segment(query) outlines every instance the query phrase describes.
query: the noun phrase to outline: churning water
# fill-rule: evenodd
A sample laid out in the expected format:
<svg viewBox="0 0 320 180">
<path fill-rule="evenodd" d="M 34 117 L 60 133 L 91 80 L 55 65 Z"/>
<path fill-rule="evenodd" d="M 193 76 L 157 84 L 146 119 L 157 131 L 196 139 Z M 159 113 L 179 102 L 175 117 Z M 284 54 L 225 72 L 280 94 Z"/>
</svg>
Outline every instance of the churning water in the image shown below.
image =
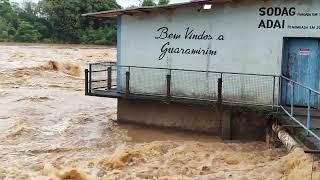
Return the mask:
<svg viewBox="0 0 320 180">
<path fill-rule="evenodd" d="M 312 157 L 299 150 L 287 154 L 284 149 L 268 149 L 263 142 L 252 142 L 224 141 L 210 136 L 149 128 L 129 125 L 118 124 L 112 121 L 116 118 L 116 99 L 93 97 L 85 97 L 83 91 L 83 71 L 86 61 L 101 59 L 106 60 L 115 59 L 116 55 L 114 49 L 106 47 L 84 46 L 22 45 L 9 44 L 0 46 L 0 179 L 166 179 L 307 179 L 311 179 L 312 165 L 315 171 L 318 167 L 313 165 Z M 319 175 L 313 174 L 313 179 L 320 179 Z"/>
</svg>

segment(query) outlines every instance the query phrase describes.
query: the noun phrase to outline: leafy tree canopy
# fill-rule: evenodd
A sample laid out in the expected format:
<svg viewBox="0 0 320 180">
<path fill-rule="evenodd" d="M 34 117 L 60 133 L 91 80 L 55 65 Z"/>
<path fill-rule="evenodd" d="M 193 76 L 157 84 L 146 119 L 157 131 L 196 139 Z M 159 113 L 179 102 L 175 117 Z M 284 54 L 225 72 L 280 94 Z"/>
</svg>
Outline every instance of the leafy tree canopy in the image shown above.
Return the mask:
<svg viewBox="0 0 320 180">
<path fill-rule="evenodd" d="M 143 6 L 154 6 L 157 4 L 153 1 L 155 0 L 143 0 L 142 5 Z"/>
<path fill-rule="evenodd" d="M 16 36 L 15 37 L 17 41 L 28 42 L 38 42 L 40 38 L 40 34 L 36 28 L 31 24 L 30 23 L 25 21 L 21 21 L 21 22 L 16 32 Z"/>
<path fill-rule="evenodd" d="M 142 0 L 141 2 L 141 6 L 149 6 L 164 5 L 169 4 L 170 1 L 168 0 L 159 0 L 157 5 L 156 1 L 155 3 L 155 0 Z"/>
<path fill-rule="evenodd" d="M 74 43 L 87 43 L 110 44 L 115 44 L 115 28 L 114 24 L 107 23 L 90 19 L 86 17 L 82 17 L 81 14 L 91 12 L 102 11 L 122 8 L 115 0 L 40 0 L 38 4 L 31 1 L 25 1 L 22 5 L 18 6 L 17 4 L 11 3 L 7 0 L 0 0 L 0 41 L 15 41 L 38 42 Z"/>
<path fill-rule="evenodd" d="M 158 5 L 165 5 L 169 4 L 169 0 L 159 0 Z"/>
</svg>

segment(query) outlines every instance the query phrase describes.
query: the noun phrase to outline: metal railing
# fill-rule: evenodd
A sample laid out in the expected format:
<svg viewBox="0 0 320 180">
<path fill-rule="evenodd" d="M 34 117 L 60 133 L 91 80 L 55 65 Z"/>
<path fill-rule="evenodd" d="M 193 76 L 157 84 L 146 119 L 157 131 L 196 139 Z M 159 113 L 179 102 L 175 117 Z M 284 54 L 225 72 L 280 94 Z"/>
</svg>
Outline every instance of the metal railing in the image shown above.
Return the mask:
<svg viewBox="0 0 320 180">
<path fill-rule="evenodd" d="M 320 116 L 318 126 L 312 119 L 312 100 L 315 96 L 319 97 L 320 92 L 310 88 L 302 84 L 283 76 L 242 73 L 206 71 L 149 67 L 131 66 L 121 66 L 114 63 L 91 63 L 86 71 L 85 86 L 87 95 L 111 97 L 139 98 L 146 99 L 158 99 L 168 101 L 175 101 L 188 100 L 188 102 L 204 102 L 212 104 L 223 104 L 258 105 L 268 107 L 275 109 L 275 107 L 282 109 L 287 116 L 305 130 L 308 136 L 310 135 L 320 141 L 320 133 L 317 128 L 320 127 Z M 303 118 L 298 118 L 302 115 L 295 114 L 295 95 L 297 91 L 302 92 L 308 97 L 307 112 L 302 114 Z M 284 90 L 289 91 L 285 94 L 291 94 L 285 104 L 282 96 Z"/>
<path fill-rule="evenodd" d="M 184 99 L 186 100 L 205 101 L 211 103 L 218 103 L 243 104 L 268 106 L 273 108 L 278 106 L 278 102 L 277 95 L 279 87 L 279 77 L 274 75 L 268 75 L 245 73 L 222 72 L 164 68 L 132 66 L 123 66 L 107 63 L 91 63 L 86 71 L 86 94 L 99 95 L 103 93 L 107 96 L 109 95 L 113 97 L 116 95 L 121 96 L 141 97 L 148 98 L 157 97 L 172 101 Z"/>
<path fill-rule="evenodd" d="M 85 69 L 85 83 L 86 95 L 92 94 L 92 92 L 96 90 L 103 89 L 106 91 L 113 91 L 117 85 L 115 81 L 117 71 L 115 63 L 107 62 L 105 63 L 90 63 L 89 65 L 89 69 Z"/>
<path fill-rule="evenodd" d="M 281 104 L 280 103 L 280 108 L 296 123 L 305 130 L 307 135 L 311 135 L 319 141 L 320 141 L 320 132 L 318 128 L 319 126 L 320 128 L 320 118 L 319 116 L 319 124 L 316 124 L 318 121 L 312 121 L 312 106 L 317 109 L 317 103 L 312 102 L 317 100 L 320 95 L 320 92 L 315 90 L 300 83 L 290 79 L 284 76 L 281 76 L 282 89 L 286 91 L 288 93 L 286 94 L 291 94 L 286 100 L 282 100 L 285 102 Z M 307 111 L 306 113 L 304 108 L 301 112 L 295 112 L 296 104 L 295 106 L 295 101 L 297 101 L 297 94 L 298 92 L 300 97 L 303 96 L 307 97 Z M 282 99 L 286 99 L 283 96 Z"/>
</svg>

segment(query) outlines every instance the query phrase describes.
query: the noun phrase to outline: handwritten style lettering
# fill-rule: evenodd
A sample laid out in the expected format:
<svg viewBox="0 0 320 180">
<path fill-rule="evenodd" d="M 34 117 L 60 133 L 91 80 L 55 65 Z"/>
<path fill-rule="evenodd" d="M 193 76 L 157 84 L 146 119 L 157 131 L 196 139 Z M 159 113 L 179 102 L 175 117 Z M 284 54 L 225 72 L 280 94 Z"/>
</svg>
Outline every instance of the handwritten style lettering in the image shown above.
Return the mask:
<svg viewBox="0 0 320 180">
<path fill-rule="evenodd" d="M 204 40 L 209 41 L 216 40 L 221 41 L 225 40 L 224 35 L 215 36 L 207 32 L 206 30 L 200 31 L 200 33 L 195 31 L 195 29 L 189 27 L 185 29 L 184 36 L 180 33 L 174 33 L 169 31 L 169 28 L 164 26 L 157 29 L 155 39 L 160 40 L 177 40 L 181 39 L 188 40 Z M 170 44 L 174 42 L 169 41 L 162 45 L 161 49 L 161 53 L 158 59 L 161 60 L 167 55 L 169 54 L 173 54 L 194 55 L 198 55 L 213 56 L 217 55 L 217 50 L 213 50 L 209 48 L 191 48 L 175 47 Z"/>
</svg>

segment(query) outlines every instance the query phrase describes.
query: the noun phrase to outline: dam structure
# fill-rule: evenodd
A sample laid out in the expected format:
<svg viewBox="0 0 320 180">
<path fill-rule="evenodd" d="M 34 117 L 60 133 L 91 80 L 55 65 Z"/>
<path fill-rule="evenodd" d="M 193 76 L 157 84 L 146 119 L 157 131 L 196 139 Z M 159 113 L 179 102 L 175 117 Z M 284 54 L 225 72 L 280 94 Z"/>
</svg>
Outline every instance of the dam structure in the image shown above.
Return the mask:
<svg viewBox="0 0 320 180">
<path fill-rule="evenodd" d="M 93 62 L 89 64 L 86 73 L 85 89 L 86 95 L 114 98 L 118 98 L 118 121 L 207 133 L 227 139 L 262 140 L 266 135 L 266 129 L 270 128 L 272 123 L 276 122 L 281 125 L 295 136 L 299 137 L 303 144 L 311 149 L 317 149 L 320 144 L 319 82 L 320 38 L 320 27 L 318 23 L 320 15 L 320 2 L 315 0 L 303 1 L 296 0 L 288 2 L 278 0 L 272 1 L 263 1 L 243 0 L 239 1 L 221 0 L 199 0 L 190 2 L 151 7 L 140 7 L 89 13 L 82 16 L 93 18 L 114 20 L 117 25 L 117 63 Z"/>
</svg>

